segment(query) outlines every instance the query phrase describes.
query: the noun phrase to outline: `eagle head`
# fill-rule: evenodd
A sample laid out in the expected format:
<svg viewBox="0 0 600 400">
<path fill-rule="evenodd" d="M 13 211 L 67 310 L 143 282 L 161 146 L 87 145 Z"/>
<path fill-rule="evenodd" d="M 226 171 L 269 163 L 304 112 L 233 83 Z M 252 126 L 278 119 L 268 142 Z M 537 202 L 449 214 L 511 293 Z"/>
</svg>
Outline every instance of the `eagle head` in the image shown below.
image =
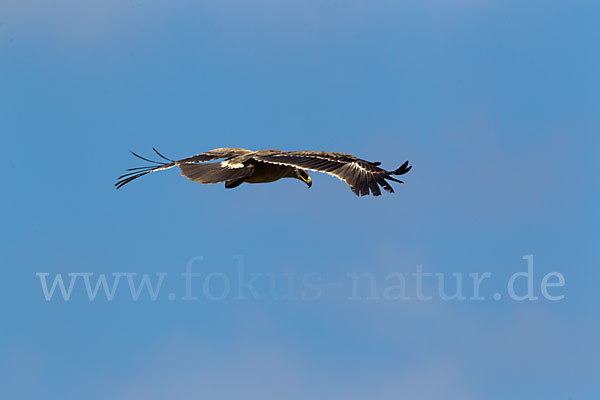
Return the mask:
<svg viewBox="0 0 600 400">
<path fill-rule="evenodd" d="M 309 188 L 312 186 L 312 180 L 307 171 L 305 170 L 300 169 L 296 169 L 296 178 L 303 181 L 305 183 L 306 183 Z"/>
</svg>

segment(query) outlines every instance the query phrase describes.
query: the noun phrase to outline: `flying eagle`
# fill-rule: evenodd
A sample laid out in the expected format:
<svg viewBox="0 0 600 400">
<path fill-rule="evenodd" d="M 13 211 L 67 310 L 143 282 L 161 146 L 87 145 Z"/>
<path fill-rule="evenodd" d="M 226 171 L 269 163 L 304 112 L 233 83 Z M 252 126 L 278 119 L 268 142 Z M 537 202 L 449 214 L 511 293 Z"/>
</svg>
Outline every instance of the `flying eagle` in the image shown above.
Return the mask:
<svg viewBox="0 0 600 400">
<path fill-rule="evenodd" d="M 381 195 L 380 186 L 389 193 L 395 192 L 387 180 L 400 183 L 404 183 L 391 175 L 405 175 L 411 168 L 408 161 L 394 171 L 387 171 L 378 167 L 382 163 L 365 161 L 349 154 L 335 152 L 315 151 L 298 151 L 288 152 L 280 150 L 265 150 L 255 151 L 239 148 L 220 148 L 176 161 L 167 158 L 153 148 L 156 154 L 167 162 L 150 160 L 132 152 L 133 155 L 154 165 L 128 169 L 129 173 L 119 177 L 115 185 L 118 189 L 133 180 L 152 172 L 168 169 L 177 166 L 181 169 L 181 174 L 190 180 L 206 184 L 225 182 L 225 188 L 234 188 L 245 182 L 250 183 L 264 183 L 276 181 L 282 178 L 294 178 L 302 181 L 311 187 L 312 181 L 306 170 L 324 172 L 345 181 L 357 196 L 369 195 L 370 191 L 375 196 Z M 208 161 L 223 160 L 217 163 Z"/>
</svg>

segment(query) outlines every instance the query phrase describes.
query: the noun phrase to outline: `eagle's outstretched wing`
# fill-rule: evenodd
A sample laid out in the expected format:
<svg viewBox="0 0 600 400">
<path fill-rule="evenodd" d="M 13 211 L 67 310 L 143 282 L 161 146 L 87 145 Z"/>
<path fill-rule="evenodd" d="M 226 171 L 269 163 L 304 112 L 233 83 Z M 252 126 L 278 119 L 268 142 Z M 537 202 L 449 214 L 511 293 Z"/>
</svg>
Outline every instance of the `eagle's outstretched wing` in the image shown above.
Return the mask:
<svg viewBox="0 0 600 400">
<path fill-rule="evenodd" d="M 154 148 L 153 149 L 157 155 L 168 162 L 154 161 L 143 157 L 131 151 L 133 155 L 145 161 L 155 164 L 150 166 L 131 168 L 126 171 L 131 171 L 119 177 L 115 185 L 117 189 L 134 180 L 149 173 L 171 168 L 179 164 L 183 175 L 194 181 L 205 183 L 214 183 L 250 175 L 252 174 L 252 170 L 240 164 L 237 168 L 224 168 L 220 167 L 220 163 L 204 164 L 197 164 L 218 159 L 229 159 L 240 156 L 253 154 L 253 151 L 241 148 L 216 148 L 215 149 L 176 161 L 165 157 Z M 187 168 L 187 166 L 193 167 L 195 168 Z"/>
<path fill-rule="evenodd" d="M 403 175 L 411 169 L 407 161 L 400 167 L 393 171 L 387 171 L 378 167 L 379 162 L 371 162 L 360 159 L 352 155 L 343 153 L 319 151 L 300 151 L 286 152 L 258 151 L 251 157 L 257 160 L 268 163 L 291 166 L 304 169 L 326 173 L 334 176 L 346 182 L 354 193 L 359 196 L 368 195 L 370 190 L 375 197 L 381 195 L 380 186 L 390 193 L 395 192 L 387 180 L 404 183 L 390 175 Z"/>
</svg>

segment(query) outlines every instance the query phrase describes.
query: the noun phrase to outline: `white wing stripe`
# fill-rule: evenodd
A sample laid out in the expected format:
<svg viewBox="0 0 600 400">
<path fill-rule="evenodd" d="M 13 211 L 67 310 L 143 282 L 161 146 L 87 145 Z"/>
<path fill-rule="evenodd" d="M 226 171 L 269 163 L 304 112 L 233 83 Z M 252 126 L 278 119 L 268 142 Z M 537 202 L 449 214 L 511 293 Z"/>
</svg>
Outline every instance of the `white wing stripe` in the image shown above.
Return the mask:
<svg viewBox="0 0 600 400">
<path fill-rule="evenodd" d="M 227 160 L 220 162 L 221 167 L 232 169 L 237 169 L 245 167 L 243 163 L 231 163 Z"/>
</svg>

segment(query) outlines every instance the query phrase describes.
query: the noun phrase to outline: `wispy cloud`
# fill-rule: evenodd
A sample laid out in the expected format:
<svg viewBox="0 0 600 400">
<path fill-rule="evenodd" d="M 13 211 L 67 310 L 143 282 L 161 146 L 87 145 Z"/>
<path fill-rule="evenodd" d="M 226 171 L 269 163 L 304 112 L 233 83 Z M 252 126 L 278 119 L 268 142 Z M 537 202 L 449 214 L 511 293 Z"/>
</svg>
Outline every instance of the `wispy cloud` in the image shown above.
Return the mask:
<svg viewBox="0 0 600 400">
<path fill-rule="evenodd" d="M 406 15 L 416 11 L 428 14 L 435 20 L 452 19 L 470 9 L 478 8 L 487 2 L 475 0 L 465 0 L 448 5 L 445 1 L 431 0 L 423 4 L 402 4 L 384 1 L 370 2 L 359 0 L 339 0 L 288 2 L 265 0 L 250 2 L 231 0 L 220 1 L 206 0 L 197 2 L 185 0 L 176 1 L 160 0 L 151 2 L 139 0 L 116 0 L 92 1 L 60 0 L 56 1 L 38 0 L 21 1 L 15 0 L 5 0 L 0 5 L 0 19 L 6 35 L 13 37 L 31 36 L 46 40 L 50 39 L 63 43 L 92 45 L 97 42 L 127 36 L 142 35 L 155 29 L 159 29 L 165 21 L 193 16 L 196 24 L 207 24 L 227 31 L 250 32 L 260 31 L 307 35 L 351 31 L 369 25 L 377 25 L 382 18 L 387 19 L 392 15 L 405 19 Z"/>
<path fill-rule="evenodd" d="M 154 358 L 136 371 L 134 378 L 122 383 L 108 385 L 107 397 L 118 399 L 160 399 L 169 398 L 188 399 L 205 398 L 226 399 L 242 397 L 249 399 L 262 399 L 272 397 L 275 392 L 287 399 L 324 399 L 337 398 L 358 399 L 371 398 L 375 399 L 418 398 L 424 400 L 447 398 L 476 399 L 465 378 L 455 365 L 431 363 L 425 366 L 417 366 L 406 374 L 394 374 L 378 371 L 375 378 L 372 372 L 367 373 L 364 382 L 358 383 L 340 378 L 340 371 L 317 378 L 302 353 L 275 345 L 255 346 L 234 345 L 230 348 L 216 348 L 203 345 L 193 337 L 175 336 L 159 350 Z"/>
</svg>

